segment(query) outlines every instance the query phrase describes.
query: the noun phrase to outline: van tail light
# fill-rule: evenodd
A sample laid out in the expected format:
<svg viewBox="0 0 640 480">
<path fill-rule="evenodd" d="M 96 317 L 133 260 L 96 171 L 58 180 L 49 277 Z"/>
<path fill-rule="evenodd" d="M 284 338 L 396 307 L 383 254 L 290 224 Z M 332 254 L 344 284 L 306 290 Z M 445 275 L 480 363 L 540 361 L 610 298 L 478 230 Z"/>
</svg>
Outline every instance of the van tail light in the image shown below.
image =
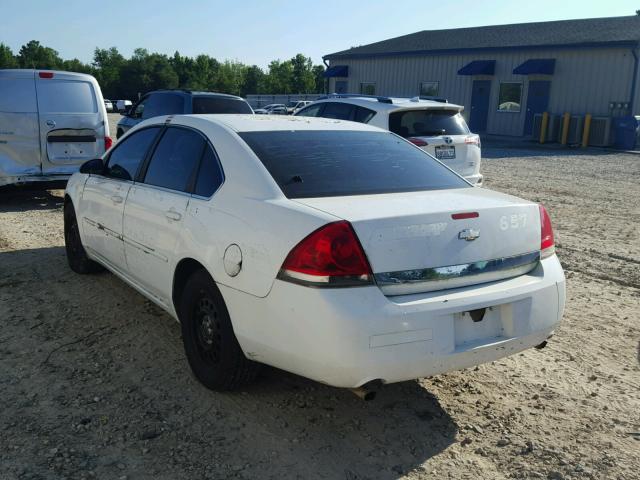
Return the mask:
<svg viewBox="0 0 640 480">
<path fill-rule="evenodd" d="M 278 275 L 279 279 L 307 286 L 318 287 L 347 287 L 369 285 L 373 284 L 373 275 L 364 251 L 350 223 L 346 221 L 339 221 L 325 225 L 311 233 L 293 248 L 285 260 Z"/>
<path fill-rule="evenodd" d="M 541 227 L 541 258 L 547 258 L 555 254 L 555 246 L 553 230 L 550 218 L 544 206 L 540 204 L 539 206 Z"/>
<path fill-rule="evenodd" d="M 54 77 L 54 73 L 52 72 L 45 72 L 41 71 L 40 73 L 39 71 L 39 78 L 48 79 L 50 79 Z"/>
<path fill-rule="evenodd" d="M 429 145 L 427 144 L 429 143 L 424 140 L 416 137 L 410 137 L 406 139 L 418 147 L 421 147 Z"/>
<path fill-rule="evenodd" d="M 112 146 L 113 145 L 113 141 L 111 137 L 107 136 L 105 136 L 104 139 L 105 147 L 105 151 L 109 150 Z"/>
<path fill-rule="evenodd" d="M 478 135 L 470 135 L 465 138 L 465 144 L 470 145 L 475 145 L 480 148 L 481 147 L 481 143 L 480 136 Z"/>
</svg>

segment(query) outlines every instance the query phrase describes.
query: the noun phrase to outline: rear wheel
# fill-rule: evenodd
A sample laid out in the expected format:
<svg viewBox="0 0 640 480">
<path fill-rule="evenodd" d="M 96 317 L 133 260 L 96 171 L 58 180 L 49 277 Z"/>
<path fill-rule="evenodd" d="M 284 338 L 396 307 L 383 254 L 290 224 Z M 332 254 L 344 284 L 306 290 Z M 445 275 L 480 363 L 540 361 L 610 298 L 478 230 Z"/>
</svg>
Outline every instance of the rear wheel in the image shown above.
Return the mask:
<svg viewBox="0 0 640 480">
<path fill-rule="evenodd" d="M 183 341 L 186 355 L 191 368 L 197 379 L 208 388 L 214 390 L 233 390 L 249 383 L 256 377 L 260 369 L 260 364 L 247 360 L 235 336 L 227 309 L 223 299 L 215 284 L 206 271 L 201 270 L 194 273 L 188 280 L 180 301 L 180 317 Z"/>
<path fill-rule="evenodd" d="M 75 272 L 81 274 L 95 273 L 103 270 L 103 267 L 94 261 L 89 259 L 82 244 L 74 208 L 72 203 L 69 200 L 64 207 L 64 231 L 66 255 L 70 268 Z"/>
</svg>

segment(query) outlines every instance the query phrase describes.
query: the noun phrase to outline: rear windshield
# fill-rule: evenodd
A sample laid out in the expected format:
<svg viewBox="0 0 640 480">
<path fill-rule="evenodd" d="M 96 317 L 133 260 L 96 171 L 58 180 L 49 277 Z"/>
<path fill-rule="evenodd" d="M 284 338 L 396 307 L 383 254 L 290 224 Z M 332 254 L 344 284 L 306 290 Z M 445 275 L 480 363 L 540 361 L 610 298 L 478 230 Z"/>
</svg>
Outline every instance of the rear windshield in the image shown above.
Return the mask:
<svg viewBox="0 0 640 480">
<path fill-rule="evenodd" d="M 470 133 L 468 127 L 463 117 L 456 110 L 434 109 L 426 110 L 408 110 L 391 113 L 389 117 L 389 130 L 403 137 L 426 136 L 453 135 L 461 135 Z"/>
<path fill-rule="evenodd" d="M 240 114 L 253 113 L 248 103 L 241 99 L 211 96 L 205 96 L 201 97 L 193 97 L 193 114 Z"/>
<path fill-rule="evenodd" d="M 37 83 L 39 112 L 41 113 L 93 113 L 97 112 L 97 105 L 92 85 L 90 83 L 81 81 L 69 81 L 47 80 Z"/>
<path fill-rule="evenodd" d="M 466 182 L 420 149 L 388 132 L 350 131 L 306 131 L 276 131 L 244 132 L 239 134 L 255 153 L 288 198 L 301 198 L 373 194 L 469 187 Z"/>
</svg>

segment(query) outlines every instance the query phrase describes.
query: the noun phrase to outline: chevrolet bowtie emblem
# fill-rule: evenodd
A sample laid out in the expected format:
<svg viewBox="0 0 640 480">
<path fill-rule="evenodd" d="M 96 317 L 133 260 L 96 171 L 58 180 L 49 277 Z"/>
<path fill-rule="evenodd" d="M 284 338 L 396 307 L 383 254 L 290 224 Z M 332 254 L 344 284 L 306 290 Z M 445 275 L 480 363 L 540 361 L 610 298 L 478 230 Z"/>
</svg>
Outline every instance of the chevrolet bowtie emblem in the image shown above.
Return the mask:
<svg viewBox="0 0 640 480">
<path fill-rule="evenodd" d="M 458 237 L 460 239 L 462 239 L 468 241 L 472 241 L 478 238 L 479 238 L 480 234 L 479 230 L 469 229 L 465 229 L 461 231 L 460 230 Z"/>
</svg>

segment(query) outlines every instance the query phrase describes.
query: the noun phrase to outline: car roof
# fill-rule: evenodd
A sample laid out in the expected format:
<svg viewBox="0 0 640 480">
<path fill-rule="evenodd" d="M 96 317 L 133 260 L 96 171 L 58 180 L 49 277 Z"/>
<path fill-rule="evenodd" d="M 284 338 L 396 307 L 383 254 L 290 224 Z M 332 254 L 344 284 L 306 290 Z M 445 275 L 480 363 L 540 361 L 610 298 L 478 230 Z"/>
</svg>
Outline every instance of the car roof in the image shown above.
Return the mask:
<svg viewBox="0 0 640 480">
<path fill-rule="evenodd" d="M 245 100 L 238 96 L 222 93 L 217 92 L 199 91 L 193 91 L 185 89 L 160 89 L 158 90 L 151 91 L 147 94 L 158 93 L 164 93 L 168 92 L 175 93 L 181 93 L 190 96 L 203 96 L 222 97 L 234 99 Z"/>
<path fill-rule="evenodd" d="M 54 77 L 59 76 L 63 78 L 84 78 L 88 80 L 95 78 L 92 75 L 78 72 L 64 71 L 53 70 L 47 69 L 0 69 L 0 76 L 7 77 L 23 77 L 21 78 L 29 77 L 29 78 L 33 77 L 36 73 L 41 72 L 53 73 Z"/>
<path fill-rule="evenodd" d="M 456 104 L 441 102 L 433 100 L 427 100 L 414 98 L 394 97 L 387 97 L 390 102 L 380 101 L 375 97 L 360 97 L 354 96 L 352 97 L 331 97 L 320 99 L 315 102 L 320 103 L 335 102 L 346 103 L 360 106 L 378 111 L 385 111 L 390 112 L 400 110 L 437 109 L 455 110 L 461 111 L 465 108 L 460 105 Z"/>
<path fill-rule="evenodd" d="M 309 117 L 256 115 L 250 114 L 200 114 L 198 115 L 177 115 L 173 117 L 179 122 L 180 117 L 187 117 L 210 122 L 221 125 L 236 132 L 273 131 L 318 130 L 366 131 L 386 131 L 379 128 L 365 124 L 333 119 Z M 156 117 L 161 120 L 168 117 Z"/>
</svg>

